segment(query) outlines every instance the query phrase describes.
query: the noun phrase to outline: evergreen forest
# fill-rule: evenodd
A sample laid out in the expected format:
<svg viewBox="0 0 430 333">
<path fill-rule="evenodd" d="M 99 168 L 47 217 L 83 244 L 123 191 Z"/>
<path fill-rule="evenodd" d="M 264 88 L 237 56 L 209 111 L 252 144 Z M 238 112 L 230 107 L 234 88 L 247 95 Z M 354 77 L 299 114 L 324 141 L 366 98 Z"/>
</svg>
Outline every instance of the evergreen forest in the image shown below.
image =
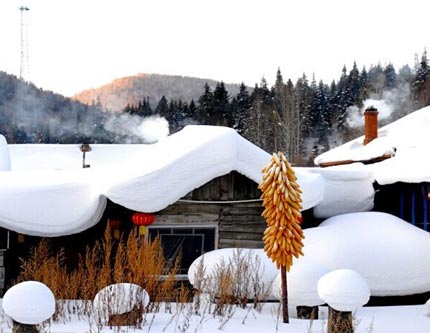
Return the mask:
<svg viewBox="0 0 430 333">
<path fill-rule="evenodd" d="M 355 62 L 349 70 L 344 66 L 339 79 L 326 84 L 304 74 L 294 82 L 290 79 L 285 79 L 278 68 L 274 85 L 269 87 L 264 78 L 252 88 L 241 83 L 238 93 L 230 94 L 223 82 L 218 82 L 214 88 L 205 83 L 198 99 L 184 100 L 162 96 L 156 104 L 150 102 L 151 96 L 144 96 L 138 103 L 126 105 L 123 109 L 116 112 L 105 110 L 100 102 L 96 100 L 89 105 L 49 92 L 44 91 L 11 75 L 0 72 L 0 133 L 4 134 L 9 143 L 142 143 L 141 138 L 131 136 L 127 126 L 149 118 L 164 117 L 167 121 L 171 135 L 190 123 L 231 127 L 244 137 L 268 152 L 283 151 L 294 165 L 313 165 L 313 159 L 319 154 L 363 134 L 362 108 L 372 105 L 379 109 L 380 126 L 400 118 L 415 110 L 430 105 L 430 71 L 427 51 L 420 56 L 416 56 L 413 68 L 406 65 L 396 70 L 392 64 L 372 66 L 368 69 L 359 68 Z M 116 127 L 122 128 L 122 132 L 111 130 Z"/>
</svg>

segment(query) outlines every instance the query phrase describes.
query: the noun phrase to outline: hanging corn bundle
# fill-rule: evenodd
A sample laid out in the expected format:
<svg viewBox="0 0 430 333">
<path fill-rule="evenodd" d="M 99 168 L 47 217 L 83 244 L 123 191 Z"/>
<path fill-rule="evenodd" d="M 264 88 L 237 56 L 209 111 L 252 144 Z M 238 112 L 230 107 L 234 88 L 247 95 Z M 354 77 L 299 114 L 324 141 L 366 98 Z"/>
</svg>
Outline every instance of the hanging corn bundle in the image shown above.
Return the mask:
<svg viewBox="0 0 430 333">
<path fill-rule="evenodd" d="M 262 192 L 263 205 L 265 209 L 262 214 L 266 221 L 267 225 L 263 238 L 265 245 L 264 249 L 267 254 L 281 271 L 281 289 L 282 293 L 281 298 L 283 322 L 289 323 L 288 308 L 287 281 L 287 274 L 293 262 L 293 256 L 297 258 L 304 253 L 302 251 L 304 234 L 300 226 L 302 219 L 300 210 L 302 209 L 300 195 L 302 192 L 299 187 L 295 173 L 282 152 L 277 153 L 273 153 L 270 162 L 262 169 L 263 175 L 262 182 L 259 184 L 259 188 Z"/>
<path fill-rule="evenodd" d="M 262 192 L 263 205 L 265 208 L 262 214 L 266 221 L 267 227 L 265 230 L 263 240 L 265 244 L 264 249 L 268 256 L 276 264 L 277 268 L 284 267 L 289 271 L 293 261 L 293 256 L 297 258 L 304 253 L 302 251 L 304 234 L 300 226 L 302 219 L 300 210 L 302 209 L 300 196 L 302 192 L 299 187 L 294 171 L 290 165 L 282 152 L 273 153 L 270 161 L 263 169 L 263 178 L 258 187 Z"/>
</svg>

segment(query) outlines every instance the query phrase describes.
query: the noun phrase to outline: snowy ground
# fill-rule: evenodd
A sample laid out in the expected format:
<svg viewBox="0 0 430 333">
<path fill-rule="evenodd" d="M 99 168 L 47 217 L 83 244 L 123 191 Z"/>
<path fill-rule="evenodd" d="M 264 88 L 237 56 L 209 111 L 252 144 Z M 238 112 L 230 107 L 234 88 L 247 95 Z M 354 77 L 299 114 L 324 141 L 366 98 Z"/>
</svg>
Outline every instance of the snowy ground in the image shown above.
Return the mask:
<svg viewBox="0 0 430 333">
<path fill-rule="evenodd" d="M 289 324 L 283 324 L 281 319 L 278 315 L 278 304 L 270 303 L 265 305 L 260 313 L 250 307 L 246 309 L 236 307 L 232 308 L 232 313 L 223 317 L 214 316 L 207 313 L 201 316 L 189 315 L 188 307 L 176 312 L 172 307 L 172 313 L 163 312 L 146 314 L 146 321 L 141 329 L 129 327 L 118 327 L 114 328 L 104 327 L 100 330 L 87 319 L 73 319 L 66 323 L 55 323 L 45 326 L 43 332 L 55 333 L 123 332 L 153 332 L 157 333 L 184 332 L 203 332 L 207 333 L 218 332 L 250 333 L 275 332 L 283 332 L 296 333 L 311 332 L 318 333 L 327 331 L 327 307 L 320 307 L 319 320 L 310 321 L 291 318 Z M 365 333 L 369 332 L 382 333 L 430 332 L 430 312 L 429 305 L 419 305 L 415 306 L 379 307 L 365 307 L 358 310 L 355 317 L 356 333 Z M 2 315 L 1 332 L 7 333 L 12 331 L 9 320 Z"/>
<path fill-rule="evenodd" d="M 157 333 L 200 332 L 210 333 L 217 332 L 237 333 L 244 332 L 286 332 L 293 333 L 306 332 L 321 333 L 327 331 L 328 310 L 326 306 L 320 306 L 319 321 L 300 320 L 295 318 L 295 308 L 290 300 L 297 300 L 297 304 L 312 305 L 325 303 L 306 304 L 310 294 L 319 294 L 318 288 L 305 283 L 307 278 L 315 282 L 305 267 L 323 265 L 331 270 L 346 268 L 353 269 L 365 278 L 374 296 L 391 296 L 421 293 L 429 290 L 430 272 L 427 264 L 430 251 L 430 234 L 391 215 L 373 212 L 348 214 L 328 219 L 318 227 L 306 229 L 305 248 L 305 256 L 298 259 L 289 273 L 290 324 L 283 324 L 280 316 L 279 303 L 275 302 L 263 304 L 258 312 L 251 304 L 245 309 L 232 305 L 224 306 L 222 315 L 215 313 L 215 305 L 204 298 L 197 309 L 192 303 L 172 304 L 169 311 L 147 312 L 142 328 L 118 327 L 114 329 L 104 326 L 98 327 L 93 315 L 73 315 L 77 302 L 68 302 L 69 306 L 60 322 L 52 322 L 44 327 L 42 332 L 61 333 L 153 332 Z M 410 306 L 375 307 L 361 307 L 354 313 L 355 333 L 409 333 L 430 332 L 430 300 L 425 304 Z M 259 266 L 252 266 L 257 262 L 247 261 L 247 267 L 254 267 L 252 272 L 246 272 L 247 280 L 263 282 L 272 281 L 277 272 L 274 266 L 261 249 L 248 250 L 240 249 L 243 256 L 247 251 L 260 255 Z M 223 249 L 206 253 L 203 260 L 205 267 L 204 281 L 208 278 L 219 260 L 227 260 L 239 249 Z M 0 314 L 0 333 L 8 333 L 12 331 L 11 320 Z M 28 302 L 28 292 L 25 297 L 16 298 L 18 307 L 30 304 L 40 308 L 42 303 L 40 297 L 33 302 Z M 202 287 L 203 294 L 211 293 Z M 190 267 L 189 277 L 194 276 Z M 242 279 L 241 286 L 248 286 Z M 343 296 L 350 295 L 350 288 Z M 239 261 L 231 261 L 239 267 Z M 390 235 L 389 239 L 383 235 Z"/>
</svg>

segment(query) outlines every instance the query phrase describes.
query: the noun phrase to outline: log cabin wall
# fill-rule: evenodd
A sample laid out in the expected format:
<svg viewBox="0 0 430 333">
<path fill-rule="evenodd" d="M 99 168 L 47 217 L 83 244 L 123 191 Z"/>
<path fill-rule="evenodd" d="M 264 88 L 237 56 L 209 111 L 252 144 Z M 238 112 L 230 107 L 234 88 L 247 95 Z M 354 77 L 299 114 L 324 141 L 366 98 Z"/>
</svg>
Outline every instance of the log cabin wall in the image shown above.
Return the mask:
<svg viewBox="0 0 430 333">
<path fill-rule="evenodd" d="M 262 236 L 266 225 L 264 219 L 260 216 L 263 210 L 262 203 L 259 199 L 261 194 L 256 183 L 244 176 L 236 172 L 232 172 L 226 175 L 214 179 L 201 187 L 196 189 L 189 193 L 181 200 L 157 213 L 156 220 L 152 228 L 164 226 L 183 228 L 187 227 L 214 227 L 216 234 L 214 248 L 238 247 L 257 248 L 263 248 Z"/>
<path fill-rule="evenodd" d="M 261 202 L 257 202 L 255 203 L 242 203 L 230 205 L 225 205 L 220 208 L 219 235 L 219 240 L 218 244 L 219 248 L 235 247 L 254 248 L 263 248 L 264 246 L 262 239 L 266 224 L 264 220 L 261 216 L 263 210 Z"/>
</svg>

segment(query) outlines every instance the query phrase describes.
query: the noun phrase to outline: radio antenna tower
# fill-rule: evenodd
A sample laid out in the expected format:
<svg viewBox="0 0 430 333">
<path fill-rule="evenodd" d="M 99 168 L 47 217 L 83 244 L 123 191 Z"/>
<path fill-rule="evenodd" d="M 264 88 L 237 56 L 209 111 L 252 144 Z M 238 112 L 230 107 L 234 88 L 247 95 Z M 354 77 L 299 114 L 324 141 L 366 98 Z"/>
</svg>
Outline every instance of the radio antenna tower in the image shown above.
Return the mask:
<svg viewBox="0 0 430 333">
<path fill-rule="evenodd" d="M 21 24 L 20 47 L 21 45 L 20 56 L 20 70 L 19 77 L 22 81 L 28 76 L 29 72 L 29 66 L 28 43 L 28 35 L 26 19 L 25 20 L 26 14 L 30 9 L 26 6 L 20 6 L 19 9 L 21 13 L 20 16 Z"/>
</svg>

